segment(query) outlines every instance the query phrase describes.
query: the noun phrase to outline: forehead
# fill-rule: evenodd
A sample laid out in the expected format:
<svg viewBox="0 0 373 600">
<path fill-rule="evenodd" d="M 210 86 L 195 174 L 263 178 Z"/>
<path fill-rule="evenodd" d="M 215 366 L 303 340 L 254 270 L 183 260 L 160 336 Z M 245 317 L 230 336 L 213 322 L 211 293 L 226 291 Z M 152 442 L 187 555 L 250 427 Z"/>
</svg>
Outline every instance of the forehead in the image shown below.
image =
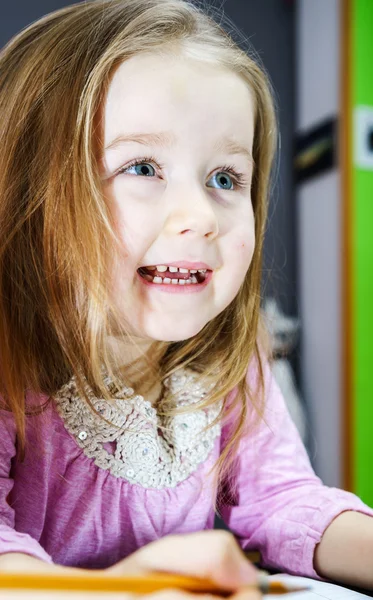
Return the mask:
<svg viewBox="0 0 373 600">
<path fill-rule="evenodd" d="M 150 56 L 145 54 L 133 57 L 120 65 L 117 69 L 111 81 L 103 110 L 105 146 L 120 133 L 149 132 L 162 130 L 173 131 L 177 137 L 187 135 L 189 139 L 193 136 L 197 139 L 225 135 L 235 136 L 238 140 L 248 144 L 252 142 L 254 126 L 254 110 L 252 94 L 247 84 L 236 74 L 220 67 L 188 58 L 159 55 Z"/>
</svg>

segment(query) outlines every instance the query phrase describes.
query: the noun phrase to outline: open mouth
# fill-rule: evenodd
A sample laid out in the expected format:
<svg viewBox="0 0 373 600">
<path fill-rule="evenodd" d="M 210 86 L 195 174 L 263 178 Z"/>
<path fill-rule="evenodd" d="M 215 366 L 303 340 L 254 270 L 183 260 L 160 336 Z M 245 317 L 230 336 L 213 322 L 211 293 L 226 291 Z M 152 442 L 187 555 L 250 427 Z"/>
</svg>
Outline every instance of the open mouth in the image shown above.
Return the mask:
<svg viewBox="0 0 373 600">
<path fill-rule="evenodd" d="M 152 266 L 142 267 L 137 270 L 140 276 L 149 282 L 156 284 L 181 285 L 197 285 L 203 283 L 210 272 L 208 269 L 188 269 L 177 267 L 162 265 Z"/>
</svg>

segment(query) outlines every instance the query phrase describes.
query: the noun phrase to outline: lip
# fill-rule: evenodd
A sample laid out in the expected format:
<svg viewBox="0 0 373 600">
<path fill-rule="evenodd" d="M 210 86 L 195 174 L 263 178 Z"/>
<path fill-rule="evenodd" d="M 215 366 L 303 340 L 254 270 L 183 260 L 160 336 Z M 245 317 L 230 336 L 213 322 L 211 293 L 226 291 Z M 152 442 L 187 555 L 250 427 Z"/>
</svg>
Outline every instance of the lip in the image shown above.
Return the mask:
<svg viewBox="0 0 373 600">
<path fill-rule="evenodd" d="M 159 262 L 147 265 L 145 266 L 154 266 L 161 265 L 177 267 L 188 269 L 188 270 L 193 269 L 205 269 L 211 271 L 215 270 L 212 267 L 207 264 L 203 262 L 178 261 L 173 261 L 175 262 Z"/>
</svg>

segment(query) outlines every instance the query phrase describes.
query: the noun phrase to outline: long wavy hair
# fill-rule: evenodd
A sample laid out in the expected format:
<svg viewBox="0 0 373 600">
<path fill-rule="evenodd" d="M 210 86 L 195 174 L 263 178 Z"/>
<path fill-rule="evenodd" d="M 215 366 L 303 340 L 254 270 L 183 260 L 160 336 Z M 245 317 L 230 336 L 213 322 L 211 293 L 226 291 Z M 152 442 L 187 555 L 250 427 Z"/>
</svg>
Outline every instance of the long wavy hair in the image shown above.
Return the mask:
<svg viewBox="0 0 373 600">
<path fill-rule="evenodd" d="M 18 433 L 18 447 L 23 451 L 25 439 L 26 390 L 52 397 L 74 374 L 83 393 L 85 381 L 99 394 L 110 401 L 110 395 L 104 384 L 103 369 L 115 376 L 115 367 L 107 348 L 107 338 L 112 330 L 126 332 L 116 315 L 107 291 L 113 256 L 118 240 L 100 182 L 96 128 L 96 118 L 114 71 L 124 60 L 143 52 L 178 51 L 187 56 L 229 69 L 244 80 L 252 92 L 255 101 L 254 166 L 252 189 L 256 243 L 252 262 L 235 300 L 191 339 L 175 342 L 154 342 L 137 371 L 147 379 L 163 379 L 182 366 L 192 368 L 203 381 L 207 377 L 215 382 L 214 390 L 197 408 L 231 397 L 230 409 L 238 414 L 229 443 L 218 461 L 221 468 L 236 446 L 244 428 L 249 403 L 258 406 L 263 390 L 263 368 L 258 339 L 262 250 L 271 166 L 276 141 L 276 126 L 271 90 L 265 73 L 252 56 L 238 46 L 212 15 L 185 0 L 92 0 L 73 5 L 44 17 L 16 35 L 0 53 L 0 386 L 5 409 L 13 411 Z M 249 364 L 254 361 L 258 367 L 258 387 L 249 390 L 246 376 Z"/>
</svg>

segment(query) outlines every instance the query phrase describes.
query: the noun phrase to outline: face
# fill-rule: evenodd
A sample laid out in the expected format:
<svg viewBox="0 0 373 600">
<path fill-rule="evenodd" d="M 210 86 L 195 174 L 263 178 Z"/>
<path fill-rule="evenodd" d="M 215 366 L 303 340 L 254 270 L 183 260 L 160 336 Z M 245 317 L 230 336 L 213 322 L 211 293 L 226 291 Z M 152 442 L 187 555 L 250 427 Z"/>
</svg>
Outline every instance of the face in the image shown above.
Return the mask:
<svg viewBox="0 0 373 600">
<path fill-rule="evenodd" d="M 193 337 L 212 319 L 224 310 L 236 296 L 251 262 L 255 244 L 254 221 L 250 190 L 253 166 L 251 157 L 254 126 L 254 107 L 250 90 L 237 75 L 217 67 L 182 57 L 139 55 L 128 60 L 117 69 L 111 82 L 103 109 L 104 141 L 105 148 L 102 163 L 102 174 L 104 189 L 122 245 L 122 253 L 114 269 L 111 293 L 127 327 L 141 341 L 180 341 Z"/>
</svg>

